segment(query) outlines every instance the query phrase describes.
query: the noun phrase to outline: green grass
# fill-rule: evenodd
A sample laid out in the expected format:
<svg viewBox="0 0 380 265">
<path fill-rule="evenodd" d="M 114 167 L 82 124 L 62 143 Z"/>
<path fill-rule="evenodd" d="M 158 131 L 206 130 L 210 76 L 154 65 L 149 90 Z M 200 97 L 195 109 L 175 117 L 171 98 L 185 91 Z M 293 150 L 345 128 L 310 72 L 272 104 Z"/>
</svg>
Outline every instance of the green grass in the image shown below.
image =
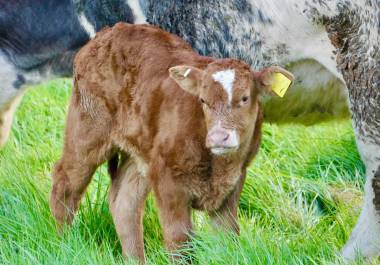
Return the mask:
<svg viewBox="0 0 380 265">
<path fill-rule="evenodd" d="M 265 125 L 262 147 L 259 154 L 250 167 L 247 181 L 244 188 L 240 205 L 240 223 L 242 230 L 240 237 L 215 231 L 210 227 L 201 214 L 194 215 L 197 232 L 188 249 L 193 264 L 339 264 L 341 260 L 337 254 L 347 239 L 360 211 L 364 169 L 358 155 L 350 122 L 342 121 L 310 127 Z M 123 264 L 120 247 L 108 208 L 107 195 L 109 187 L 109 178 L 104 167 L 98 170 L 83 201 L 73 226 L 62 235 L 58 235 L 48 207 L 48 196 L 51 186 L 50 174 L 53 163 L 60 155 L 65 117 L 72 82 L 68 80 L 56 80 L 30 90 L 25 96 L 16 116 L 10 140 L 4 149 L 0 151 L 0 264 Z M 144 221 L 147 257 L 150 264 L 168 264 L 168 259 L 162 244 L 162 235 L 153 200 L 149 198 Z"/>
</svg>

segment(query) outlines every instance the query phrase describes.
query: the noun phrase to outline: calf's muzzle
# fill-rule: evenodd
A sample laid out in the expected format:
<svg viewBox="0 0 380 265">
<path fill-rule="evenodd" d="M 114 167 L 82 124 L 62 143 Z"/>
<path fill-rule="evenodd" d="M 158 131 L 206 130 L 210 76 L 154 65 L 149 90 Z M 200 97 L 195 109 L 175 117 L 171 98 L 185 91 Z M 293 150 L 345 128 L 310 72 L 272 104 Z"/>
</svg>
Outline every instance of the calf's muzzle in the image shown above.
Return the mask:
<svg viewBox="0 0 380 265">
<path fill-rule="evenodd" d="M 238 138 L 236 130 L 232 129 L 226 129 L 219 126 L 215 126 L 213 129 L 208 132 L 206 140 L 206 147 L 210 149 L 213 154 L 219 155 L 227 153 L 237 149 L 239 146 Z"/>
</svg>

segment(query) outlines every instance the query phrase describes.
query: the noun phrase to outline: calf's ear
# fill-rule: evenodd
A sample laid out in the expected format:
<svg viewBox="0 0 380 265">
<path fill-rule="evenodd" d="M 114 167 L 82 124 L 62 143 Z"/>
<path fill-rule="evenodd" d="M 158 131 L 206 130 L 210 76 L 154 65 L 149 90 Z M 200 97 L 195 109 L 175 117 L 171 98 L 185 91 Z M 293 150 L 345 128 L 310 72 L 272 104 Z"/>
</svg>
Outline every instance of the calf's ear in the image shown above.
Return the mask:
<svg viewBox="0 0 380 265">
<path fill-rule="evenodd" d="M 254 72 L 254 79 L 258 82 L 261 92 L 267 92 L 274 91 L 278 96 L 283 97 L 287 90 L 291 85 L 294 79 L 293 74 L 282 68 L 278 66 L 271 66 L 259 72 Z"/>
<path fill-rule="evenodd" d="M 198 96 L 199 94 L 199 84 L 201 80 L 203 72 L 204 71 L 195 67 L 183 65 L 178 65 L 180 66 L 171 67 L 169 70 L 169 76 L 184 90 L 194 95 Z"/>
</svg>

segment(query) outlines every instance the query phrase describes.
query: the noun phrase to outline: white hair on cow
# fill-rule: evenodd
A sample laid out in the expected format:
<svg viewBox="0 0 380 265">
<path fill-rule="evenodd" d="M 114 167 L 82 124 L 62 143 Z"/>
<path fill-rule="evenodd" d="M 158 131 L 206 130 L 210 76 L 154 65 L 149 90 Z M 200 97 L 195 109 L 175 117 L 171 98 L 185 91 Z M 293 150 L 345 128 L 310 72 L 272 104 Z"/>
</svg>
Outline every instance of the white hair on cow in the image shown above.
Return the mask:
<svg viewBox="0 0 380 265">
<path fill-rule="evenodd" d="M 147 23 L 147 19 L 142 10 L 140 5 L 139 0 L 127 0 L 127 3 L 132 10 L 135 20 L 134 19 L 134 24 L 143 24 Z"/>
<path fill-rule="evenodd" d="M 91 39 L 92 38 L 95 37 L 96 33 L 96 31 L 94 27 L 88 20 L 84 13 L 81 13 L 79 16 L 79 21 L 83 28 L 87 33 Z"/>
<path fill-rule="evenodd" d="M 227 70 L 226 70 L 215 72 L 212 76 L 215 81 L 220 83 L 226 92 L 228 96 L 228 100 L 230 104 L 232 100 L 233 90 L 233 85 L 235 78 L 235 70 L 233 69 L 229 69 Z"/>
</svg>

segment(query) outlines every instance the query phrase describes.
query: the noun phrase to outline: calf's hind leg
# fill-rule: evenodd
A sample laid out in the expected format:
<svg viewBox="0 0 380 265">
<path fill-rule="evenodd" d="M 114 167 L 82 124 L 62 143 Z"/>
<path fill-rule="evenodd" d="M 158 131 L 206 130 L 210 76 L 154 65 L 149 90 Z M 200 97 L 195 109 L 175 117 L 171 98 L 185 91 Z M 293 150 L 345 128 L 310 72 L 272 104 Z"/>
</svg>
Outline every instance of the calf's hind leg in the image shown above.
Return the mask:
<svg viewBox="0 0 380 265">
<path fill-rule="evenodd" d="M 50 199 L 50 207 L 53 214 L 57 221 L 58 225 L 62 226 L 66 221 L 69 225 L 72 221 L 80 200 L 96 168 L 106 160 L 111 151 L 110 144 L 104 140 L 109 138 L 107 120 L 99 121 L 93 120 L 84 112 L 78 111 L 71 106 L 70 107 L 66 129 L 64 150 L 61 158 L 55 165 L 52 176 L 53 180 L 53 186 Z"/>
<path fill-rule="evenodd" d="M 143 216 L 145 201 L 150 189 L 150 186 L 147 177 L 141 174 L 135 162 L 130 158 L 122 164 L 119 169 L 116 176 L 112 181 L 112 185 L 110 191 L 110 208 L 118 236 L 121 242 L 123 254 L 130 257 L 135 258 L 141 262 L 144 262 L 144 253 L 143 230 L 142 218 Z"/>
<path fill-rule="evenodd" d="M 60 228 L 65 223 L 71 224 L 81 198 L 96 168 L 96 165 L 83 163 L 76 158 L 72 159 L 64 157 L 56 163 L 54 169 L 52 177 L 53 179 L 53 186 L 50 198 L 50 208 Z"/>
</svg>

